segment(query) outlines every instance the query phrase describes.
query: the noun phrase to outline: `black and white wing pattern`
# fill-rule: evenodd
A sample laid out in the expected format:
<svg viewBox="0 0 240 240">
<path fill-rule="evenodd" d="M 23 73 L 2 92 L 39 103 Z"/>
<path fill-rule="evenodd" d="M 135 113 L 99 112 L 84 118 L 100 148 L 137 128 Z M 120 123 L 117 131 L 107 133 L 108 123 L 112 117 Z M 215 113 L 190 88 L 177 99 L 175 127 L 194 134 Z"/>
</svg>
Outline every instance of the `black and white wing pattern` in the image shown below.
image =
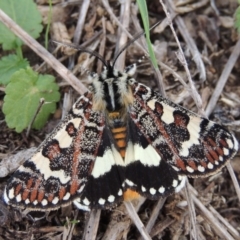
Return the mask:
<svg viewBox="0 0 240 240">
<path fill-rule="evenodd" d="M 146 86 L 131 80 L 131 87 L 133 91 L 134 101 L 130 111 L 132 120 L 143 135 L 160 156 L 162 160 L 172 167 L 180 174 L 190 177 L 198 177 L 210 175 L 220 170 L 226 164 L 228 160 L 232 158 L 238 150 L 238 143 L 235 137 L 222 126 L 207 119 L 201 117 L 194 113 L 179 106 L 164 98 Z"/>
<path fill-rule="evenodd" d="M 93 75 L 92 93 L 86 93 L 74 104 L 72 109 L 66 117 L 40 146 L 35 154 L 20 167 L 9 180 L 4 193 L 4 201 L 13 206 L 43 211 L 55 209 L 73 202 L 79 209 L 88 210 L 95 208 L 101 209 L 114 207 L 122 201 L 131 199 L 131 194 L 135 197 L 142 195 L 148 198 L 153 199 L 164 197 L 181 190 L 185 183 L 186 177 L 202 177 L 210 175 L 220 170 L 234 155 L 238 149 L 238 143 L 234 136 L 220 125 L 203 118 L 162 97 L 146 86 L 135 81 L 132 77 L 136 67 L 132 65 L 123 72 L 119 72 L 110 66 L 99 76 Z"/>
<path fill-rule="evenodd" d="M 76 200 L 76 205 L 85 210 L 95 207 L 111 206 L 122 199 L 123 192 L 122 188 L 123 180 L 122 165 L 124 164 L 115 148 L 111 145 L 110 140 L 106 136 L 105 120 L 103 114 L 92 110 L 92 94 L 86 93 L 74 104 L 71 111 L 66 117 L 45 140 L 40 146 L 35 154 L 20 167 L 11 177 L 5 189 L 4 196 L 4 200 L 6 203 L 17 207 L 43 211 L 56 209 L 61 206 L 69 204 L 81 195 L 84 198 L 82 207 Z M 108 187 L 108 181 L 115 175 L 119 175 L 115 178 L 114 185 L 114 189 Z M 104 188 L 100 188 L 100 182 L 106 185 Z M 116 196 L 111 195 L 117 191 Z"/>
</svg>

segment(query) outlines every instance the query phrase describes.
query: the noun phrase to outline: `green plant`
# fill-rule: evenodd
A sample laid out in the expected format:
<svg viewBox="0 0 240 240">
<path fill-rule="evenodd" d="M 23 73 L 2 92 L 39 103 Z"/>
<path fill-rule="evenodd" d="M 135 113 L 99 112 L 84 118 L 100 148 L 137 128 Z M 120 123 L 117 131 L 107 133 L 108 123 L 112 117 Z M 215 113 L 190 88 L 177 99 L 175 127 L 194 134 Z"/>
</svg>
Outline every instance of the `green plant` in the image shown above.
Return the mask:
<svg viewBox="0 0 240 240">
<path fill-rule="evenodd" d="M 239 5 L 235 12 L 235 26 L 238 32 L 240 33 L 240 7 Z M 240 0 L 238 0 L 238 4 L 240 5 Z"/>
<path fill-rule="evenodd" d="M 54 77 L 49 75 L 40 75 L 31 69 L 28 60 L 23 57 L 22 48 L 23 42 L 10 31 L 4 24 L 0 23 L 0 42 L 3 50 L 10 50 L 16 53 L 5 56 L 0 59 L 0 85 L 6 86 L 4 101 L 3 110 L 7 124 L 10 128 L 15 128 L 17 132 L 21 132 L 28 126 L 36 111 L 38 105 L 41 98 L 44 98 L 46 103 L 43 106 L 33 124 L 33 128 L 40 129 L 45 123 L 49 115 L 55 111 L 56 107 L 56 102 L 60 100 L 60 95 L 58 91 L 58 86 L 54 81 Z M 43 29 L 41 16 L 34 2 L 30 0 L 0 0 L 0 8 L 8 15 L 30 35 L 34 38 L 38 38 Z"/>
<path fill-rule="evenodd" d="M 157 68 L 157 63 L 154 52 L 152 46 L 150 38 L 150 29 L 149 24 L 148 11 L 147 7 L 146 2 L 145 0 L 137 0 L 137 2 L 141 16 L 143 22 L 146 38 L 148 46 L 148 50 L 149 52 L 150 58 L 154 67 Z"/>
</svg>

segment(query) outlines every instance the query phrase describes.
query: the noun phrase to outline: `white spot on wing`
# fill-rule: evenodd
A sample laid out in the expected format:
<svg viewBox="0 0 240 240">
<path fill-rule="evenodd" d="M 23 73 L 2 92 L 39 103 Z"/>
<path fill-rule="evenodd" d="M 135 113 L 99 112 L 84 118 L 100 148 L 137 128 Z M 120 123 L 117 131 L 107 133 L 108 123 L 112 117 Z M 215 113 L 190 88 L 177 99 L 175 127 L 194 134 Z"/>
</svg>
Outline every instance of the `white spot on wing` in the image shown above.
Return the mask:
<svg viewBox="0 0 240 240">
<path fill-rule="evenodd" d="M 217 161 L 214 162 L 215 165 L 219 165 L 219 162 Z"/>
<path fill-rule="evenodd" d="M 59 202 L 59 198 L 57 197 L 55 197 L 52 201 L 53 204 L 57 204 Z"/>
<path fill-rule="evenodd" d="M 214 167 L 212 163 L 209 162 L 207 166 L 209 169 L 213 169 L 213 167 Z"/>
<path fill-rule="evenodd" d="M 113 195 L 110 195 L 108 198 L 108 202 L 112 202 L 110 203 L 114 202 L 115 198 Z"/>
<path fill-rule="evenodd" d="M 203 166 L 199 165 L 198 168 L 199 173 L 200 172 L 204 172 L 205 170 L 205 168 Z"/>
<path fill-rule="evenodd" d="M 142 192 L 146 192 L 146 188 L 143 186 L 141 186 L 141 188 Z"/>
<path fill-rule="evenodd" d="M 25 201 L 25 204 L 29 204 L 30 202 L 29 198 L 28 200 L 27 198 Z"/>
<path fill-rule="evenodd" d="M 127 179 L 124 181 L 130 186 L 134 186 L 135 184 L 131 181 Z"/>
<path fill-rule="evenodd" d="M 42 206 L 46 206 L 48 202 L 46 199 L 43 199 L 41 202 Z"/>
<path fill-rule="evenodd" d="M 189 166 L 186 166 L 186 170 L 191 173 L 194 172 L 194 169 Z"/>
<path fill-rule="evenodd" d="M 164 193 L 165 192 L 165 188 L 162 186 L 158 189 L 159 193 Z"/>
<path fill-rule="evenodd" d="M 85 197 L 83 201 L 84 205 L 89 206 L 87 205 L 91 205 L 90 204 L 89 200 Z"/>
<path fill-rule="evenodd" d="M 13 199 L 15 197 L 14 192 L 14 188 L 12 188 L 8 191 L 8 195 L 9 199 Z M 6 193 L 6 188 L 5 191 Z M 7 197 L 7 194 L 6 195 Z"/>
<path fill-rule="evenodd" d="M 105 199 L 100 198 L 98 202 L 100 205 L 104 205 L 105 203 Z"/>
<path fill-rule="evenodd" d="M 70 197 L 70 193 L 68 191 L 63 198 L 63 200 L 68 200 Z"/>
<path fill-rule="evenodd" d="M 223 161 L 223 157 L 221 156 L 219 156 L 219 161 Z"/>
<path fill-rule="evenodd" d="M 128 145 L 126 150 L 125 161 L 126 165 L 127 165 L 135 161 L 139 161 L 145 166 L 151 167 L 152 166 L 158 166 L 160 165 L 161 157 L 151 145 L 148 145 L 145 149 L 141 146 L 137 144 L 134 144 L 133 146 L 132 142 L 128 142 Z"/>
<path fill-rule="evenodd" d="M 33 205 L 37 205 L 38 203 L 37 199 L 36 201 L 35 199 L 33 202 Z"/>
<path fill-rule="evenodd" d="M 16 201 L 19 202 L 22 200 L 21 194 L 18 194 L 16 197 Z"/>
<path fill-rule="evenodd" d="M 229 155 L 229 149 L 225 148 L 223 148 L 224 155 L 227 155 L 225 156 Z"/>
<path fill-rule="evenodd" d="M 118 194 L 118 196 L 121 196 L 123 194 L 122 189 L 119 189 Z"/>
<path fill-rule="evenodd" d="M 178 183 L 178 181 L 174 179 L 172 185 L 174 188 L 177 187 Z"/>
<path fill-rule="evenodd" d="M 156 189 L 152 188 L 151 187 L 149 191 L 150 193 L 150 194 L 154 195 L 156 193 Z"/>
</svg>

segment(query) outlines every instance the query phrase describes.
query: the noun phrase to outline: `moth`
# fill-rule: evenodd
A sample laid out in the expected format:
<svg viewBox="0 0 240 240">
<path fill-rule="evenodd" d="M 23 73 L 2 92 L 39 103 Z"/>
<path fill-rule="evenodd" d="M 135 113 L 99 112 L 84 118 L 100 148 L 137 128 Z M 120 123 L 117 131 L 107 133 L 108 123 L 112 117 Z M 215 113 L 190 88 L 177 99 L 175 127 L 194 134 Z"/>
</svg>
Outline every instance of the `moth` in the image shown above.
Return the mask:
<svg viewBox="0 0 240 240">
<path fill-rule="evenodd" d="M 78 99 L 66 117 L 43 142 L 32 157 L 26 161 L 10 178 L 4 192 L 4 202 L 16 207 L 43 211 L 56 209 L 61 206 L 73 203 L 80 209 L 86 210 L 111 208 L 125 200 L 126 201 L 141 195 L 151 199 L 156 199 L 167 196 L 181 190 L 185 183 L 187 177 L 204 177 L 220 171 L 238 150 L 238 143 L 235 137 L 224 127 L 200 116 L 168 100 L 147 86 L 136 81 L 133 76 L 136 70 L 135 64 L 128 67 L 122 72 L 115 69 L 113 64 L 105 63 L 106 68 L 100 75 L 96 74 L 91 75 L 92 80 L 91 91 L 87 92 Z"/>
</svg>

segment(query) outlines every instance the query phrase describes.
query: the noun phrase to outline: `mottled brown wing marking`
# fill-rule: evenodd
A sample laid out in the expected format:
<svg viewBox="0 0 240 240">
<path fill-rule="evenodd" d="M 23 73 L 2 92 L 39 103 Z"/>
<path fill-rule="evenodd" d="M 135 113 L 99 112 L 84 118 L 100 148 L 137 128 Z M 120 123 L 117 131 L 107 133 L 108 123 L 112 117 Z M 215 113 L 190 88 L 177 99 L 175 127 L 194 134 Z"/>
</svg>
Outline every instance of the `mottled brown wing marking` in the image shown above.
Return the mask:
<svg viewBox="0 0 240 240">
<path fill-rule="evenodd" d="M 161 157 L 177 171 L 182 174 L 192 177 L 204 176 L 212 174 L 220 170 L 226 163 L 235 154 L 238 149 L 238 142 L 225 128 L 220 125 L 203 118 L 175 104 L 168 100 L 163 98 L 146 86 L 133 81 L 130 85 L 134 96 L 134 102 L 130 112 L 133 120 L 150 144 L 154 147 Z"/>
<path fill-rule="evenodd" d="M 73 122 L 72 124 L 71 122 L 66 125 L 66 130 L 70 137 L 71 135 L 71 137 L 75 136 L 76 132 L 77 134 L 77 129 L 75 128 Z"/>
<path fill-rule="evenodd" d="M 42 152 L 43 156 L 48 158 L 51 161 L 57 158 L 61 153 L 61 149 L 59 145 L 59 142 L 56 140 L 54 139 L 50 142 L 43 148 Z"/>
<path fill-rule="evenodd" d="M 183 114 L 179 111 L 177 111 L 173 113 L 174 118 L 174 122 L 177 128 L 178 127 L 186 128 L 188 124 L 190 119 L 188 118 L 190 117 L 185 114 Z"/>
<path fill-rule="evenodd" d="M 149 125 L 150 126 L 145 125 L 144 120 L 143 121 L 141 116 L 139 120 L 138 118 L 140 115 L 138 116 L 135 111 L 132 115 L 132 118 L 135 120 L 136 124 L 148 140 L 151 144 L 152 140 L 153 139 L 149 138 L 149 135 L 147 131 L 148 128 L 152 127 L 156 128 L 155 133 L 156 136 L 162 136 L 166 144 L 169 148 L 174 156 L 174 160 L 179 158 L 178 153 L 178 151 L 171 140 L 171 138 L 169 134 L 166 130 L 162 121 L 158 118 L 156 116 L 146 104 L 139 96 L 136 96 L 136 100 L 135 104 L 140 104 L 140 109 L 142 109 L 140 113 L 145 112 L 146 115 L 151 117 L 152 121 L 153 124 Z M 163 109 L 163 106 L 158 102 L 156 102 L 156 105 L 157 109 Z M 156 149 L 156 150 L 162 158 L 164 158 L 163 153 L 162 155 L 161 149 Z M 160 114 L 162 113 L 161 111 Z"/>
<path fill-rule="evenodd" d="M 79 157 L 81 153 L 80 145 L 81 143 L 81 137 L 83 133 L 84 129 L 84 125 L 82 123 L 80 127 L 78 130 L 78 132 L 74 142 L 73 154 L 72 163 L 72 177 L 71 175 L 72 182 L 70 188 L 70 193 L 72 196 L 75 195 L 78 189 L 80 184 L 78 176 L 79 172 L 78 173 L 79 161 Z"/>
<path fill-rule="evenodd" d="M 4 194 L 4 200 L 9 204 L 20 207 L 26 207 L 30 209 L 43 211 L 49 208 L 49 210 L 58 208 L 62 205 L 68 204 L 81 194 L 84 187 L 93 168 L 96 155 L 101 139 L 104 126 L 104 119 L 101 113 L 97 113 L 92 110 L 91 94 L 86 93 L 75 103 L 71 111 L 42 144 L 33 156 L 22 165 L 13 175 L 9 181 Z"/>
</svg>

